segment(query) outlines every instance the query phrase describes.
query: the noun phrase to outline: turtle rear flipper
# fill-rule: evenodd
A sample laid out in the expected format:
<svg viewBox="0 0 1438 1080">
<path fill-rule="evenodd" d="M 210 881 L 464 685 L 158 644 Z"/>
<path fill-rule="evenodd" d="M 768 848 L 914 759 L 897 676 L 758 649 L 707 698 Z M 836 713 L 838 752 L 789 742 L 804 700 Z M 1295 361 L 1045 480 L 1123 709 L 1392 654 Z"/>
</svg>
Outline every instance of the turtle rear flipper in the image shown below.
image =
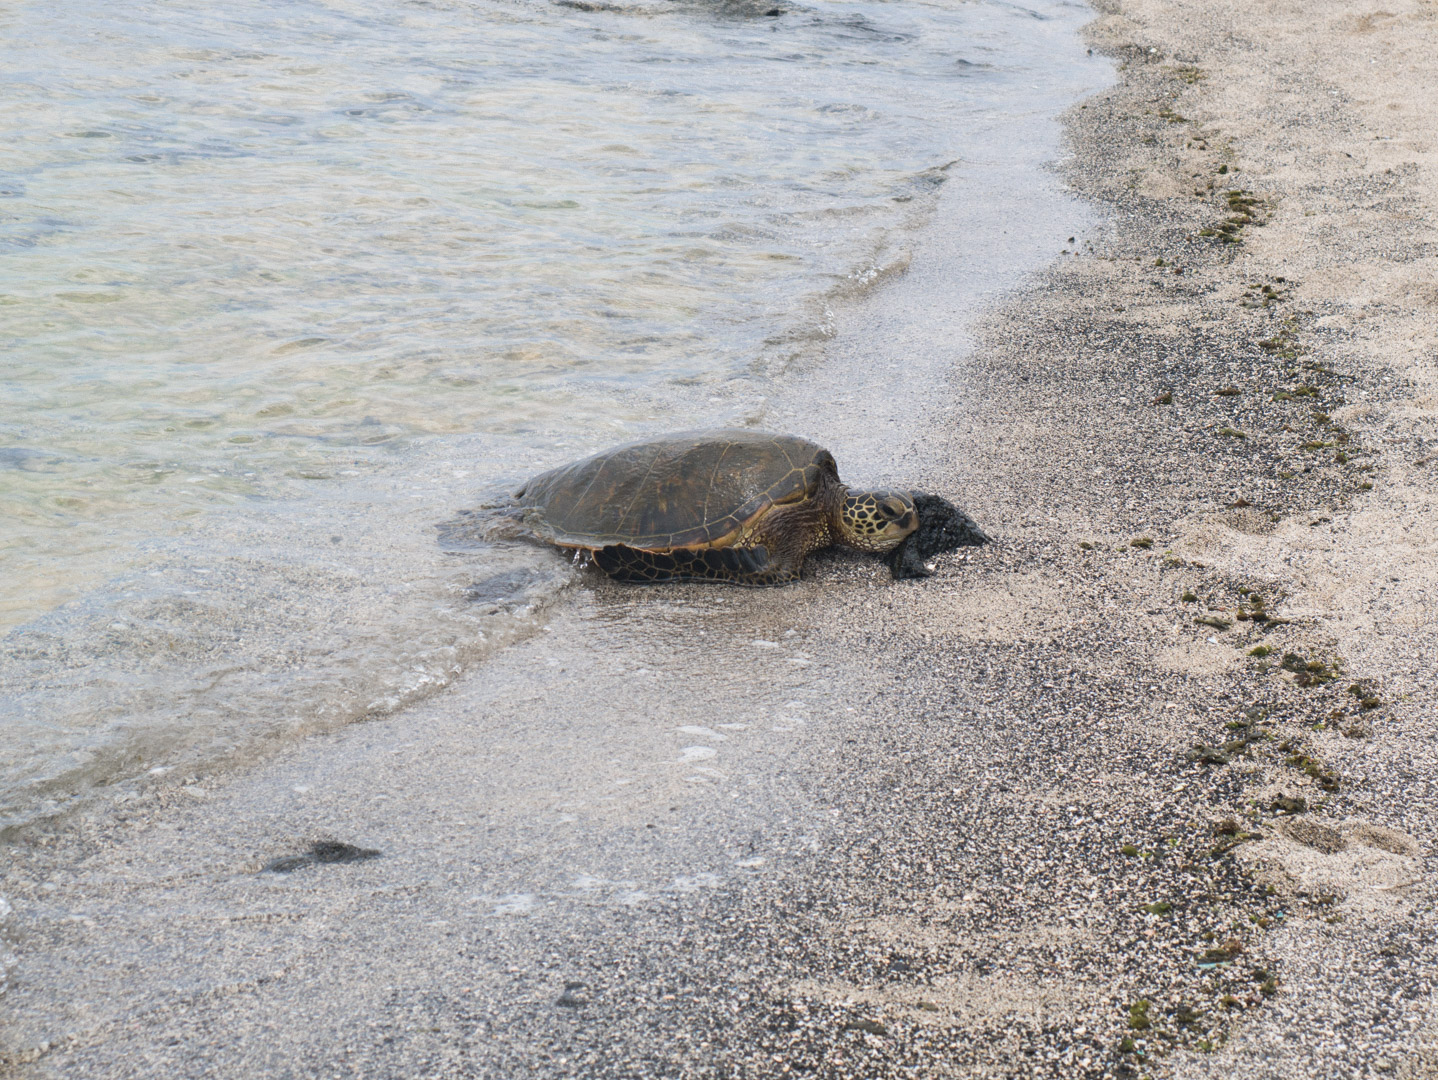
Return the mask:
<svg viewBox="0 0 1438 1080">
<path fill-rule="evenodd" d="M 771 562 L 766 547 L 760 546 L 751 548 L 679 549 L 666 552 L 653 552 L 620 545 L 610 545 L 593 551 L 594 564 L 615 580 L 636 583 L 648 583 L 710 580 L 759 587 L 784 584 L 799 578 L 798 568 Z"/>
</svg>

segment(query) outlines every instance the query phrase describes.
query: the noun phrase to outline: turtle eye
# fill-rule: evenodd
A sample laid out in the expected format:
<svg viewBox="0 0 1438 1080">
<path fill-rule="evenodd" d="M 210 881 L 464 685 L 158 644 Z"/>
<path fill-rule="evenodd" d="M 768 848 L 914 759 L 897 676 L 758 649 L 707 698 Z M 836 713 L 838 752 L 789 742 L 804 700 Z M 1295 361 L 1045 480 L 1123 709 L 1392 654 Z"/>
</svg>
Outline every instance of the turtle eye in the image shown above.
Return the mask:
<svg viewBox="0 0 1438 1080">
<path fill-rule="evenodd" d="M 882 515 L 887 519 L 892 520 L 901 517 L 906 509 L 896 499 L 887 499 L 880 503 L 879 509 Z"/>
</svg>

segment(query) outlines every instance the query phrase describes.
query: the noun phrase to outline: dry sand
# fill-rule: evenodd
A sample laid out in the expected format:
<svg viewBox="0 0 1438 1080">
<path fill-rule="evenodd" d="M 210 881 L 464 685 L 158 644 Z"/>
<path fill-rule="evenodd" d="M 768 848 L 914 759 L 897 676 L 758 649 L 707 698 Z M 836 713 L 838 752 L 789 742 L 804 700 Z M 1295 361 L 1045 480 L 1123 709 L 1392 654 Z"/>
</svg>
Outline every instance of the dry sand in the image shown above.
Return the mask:
<svg viewBox="0 0 1438 1080">
<path fill-rule="evenodd" d="M 800 586 L 771 592 L 587 585 L 554 612 L 548 629 L 421 708 L 309 742 L 257 768 L 156 791 L 139 809 L 85 820 L 14 847 L 6 888 L 14 907 L 3 1060 L 16 1077 L 207 1076 L 1047 1076 L 1416 1077 L 1438 1075 L 1438 889 L 1434 888 L 1438 429 L 1438 4 L 1101 3 L 1092 45 L 1122 60 L 1121 83 L 1071 111 L 1064 179 L 1102 211 L 1046 273 L 987 313 L 971 354 L 943 294 L 964 253 L 942 209 L 906 274 L 848 317 L 826 366 L 794 378 L 789 406 L 923 355 L 950 376 L 923 403 L 869 399 L 873 432 L 918 412 L 926 426 L 893 468 L 958 499 L 1001 542 L 942 562 L 934 580 L 894 586 L 872 562 L 827 556 Z M 326 836 L 381 851 L 379 858 L 272 872 L 262 867 Z"/>
</svg>

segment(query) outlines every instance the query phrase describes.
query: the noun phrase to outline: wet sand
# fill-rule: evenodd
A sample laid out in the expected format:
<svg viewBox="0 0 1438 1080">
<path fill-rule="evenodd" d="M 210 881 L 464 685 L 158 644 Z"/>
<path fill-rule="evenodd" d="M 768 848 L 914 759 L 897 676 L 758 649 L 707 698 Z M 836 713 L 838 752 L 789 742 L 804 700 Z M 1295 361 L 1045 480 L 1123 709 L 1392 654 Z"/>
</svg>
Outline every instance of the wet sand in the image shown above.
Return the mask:
<svg viewBox="0 0 1438 1080">
<path fill-rule="evenodd" d="M 1120 83 L 1070 112 L 1062 178 L 1096 210 L 1055 199 L 1054 264 L 971 325 L 945 294 L 971 267 L 955 209 L 943 203 L 905 275 L 844 316 L 826 364 L 790 375 L 764 422 L 824 436 L 853 480 L 902 478 L 955 499 L 999 539 L 995 546 L 942 559 L 932 580 L 894 585 L 881 564 L 836 554 L 816 559 L 803 584 L 770 592 L 584 584 L 553 610 L 546 629 L 417 709 L 308 741 L 258 767 L 162 788 L 138 809 L 75 822 L 12 848 L 4 1062 L 14 1076 L 1411 1076 L 1438 1070 L 1434 907 L 1435 543 L 1438 132 L 1424 104 L 1438 96 L 1438 10 L 1430 3 L 1232 8 L 1226 5 L 1102 4 L 1091 41 L 1123 64 Z M 380 851 L 378 858 L 263 869 L 326 838 Z"/>
</svg>

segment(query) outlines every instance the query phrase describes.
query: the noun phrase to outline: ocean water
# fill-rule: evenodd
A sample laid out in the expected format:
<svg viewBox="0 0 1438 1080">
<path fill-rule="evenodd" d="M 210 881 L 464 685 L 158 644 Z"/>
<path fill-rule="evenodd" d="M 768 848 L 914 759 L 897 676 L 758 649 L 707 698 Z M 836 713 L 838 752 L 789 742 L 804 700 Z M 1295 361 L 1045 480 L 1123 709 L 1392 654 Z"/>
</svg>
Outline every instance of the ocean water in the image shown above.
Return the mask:
<svg viewBox="0 0 1438 1080">
<path fill-rule="evenodd" d="M 160 1 L 140 8 L 80 0 L 12 5 L 0 14 L 0 146 L 0 763 L 0 830 L 61 812 L 100 788 L 120 796 L 155 777 L 182 777 L 281 741 L 393 710 L 447 683 L 507 641 L 532 631 L 575 575 L 553 552 L 448 542 L 442 522 L 537 471 L 614 442 L 673 427 L 763 423 L 773 385 L 821 357 L 839 308 L 904 269 L 909 245 L 940 197 L 985 200 L 996 182 L 972 158 L 1052 137 L 1050 119 L 1098 81 L 1076 31 L 1092 11 L 1064 0 L 765 0 L 504 0 Z"/>
</svg>

